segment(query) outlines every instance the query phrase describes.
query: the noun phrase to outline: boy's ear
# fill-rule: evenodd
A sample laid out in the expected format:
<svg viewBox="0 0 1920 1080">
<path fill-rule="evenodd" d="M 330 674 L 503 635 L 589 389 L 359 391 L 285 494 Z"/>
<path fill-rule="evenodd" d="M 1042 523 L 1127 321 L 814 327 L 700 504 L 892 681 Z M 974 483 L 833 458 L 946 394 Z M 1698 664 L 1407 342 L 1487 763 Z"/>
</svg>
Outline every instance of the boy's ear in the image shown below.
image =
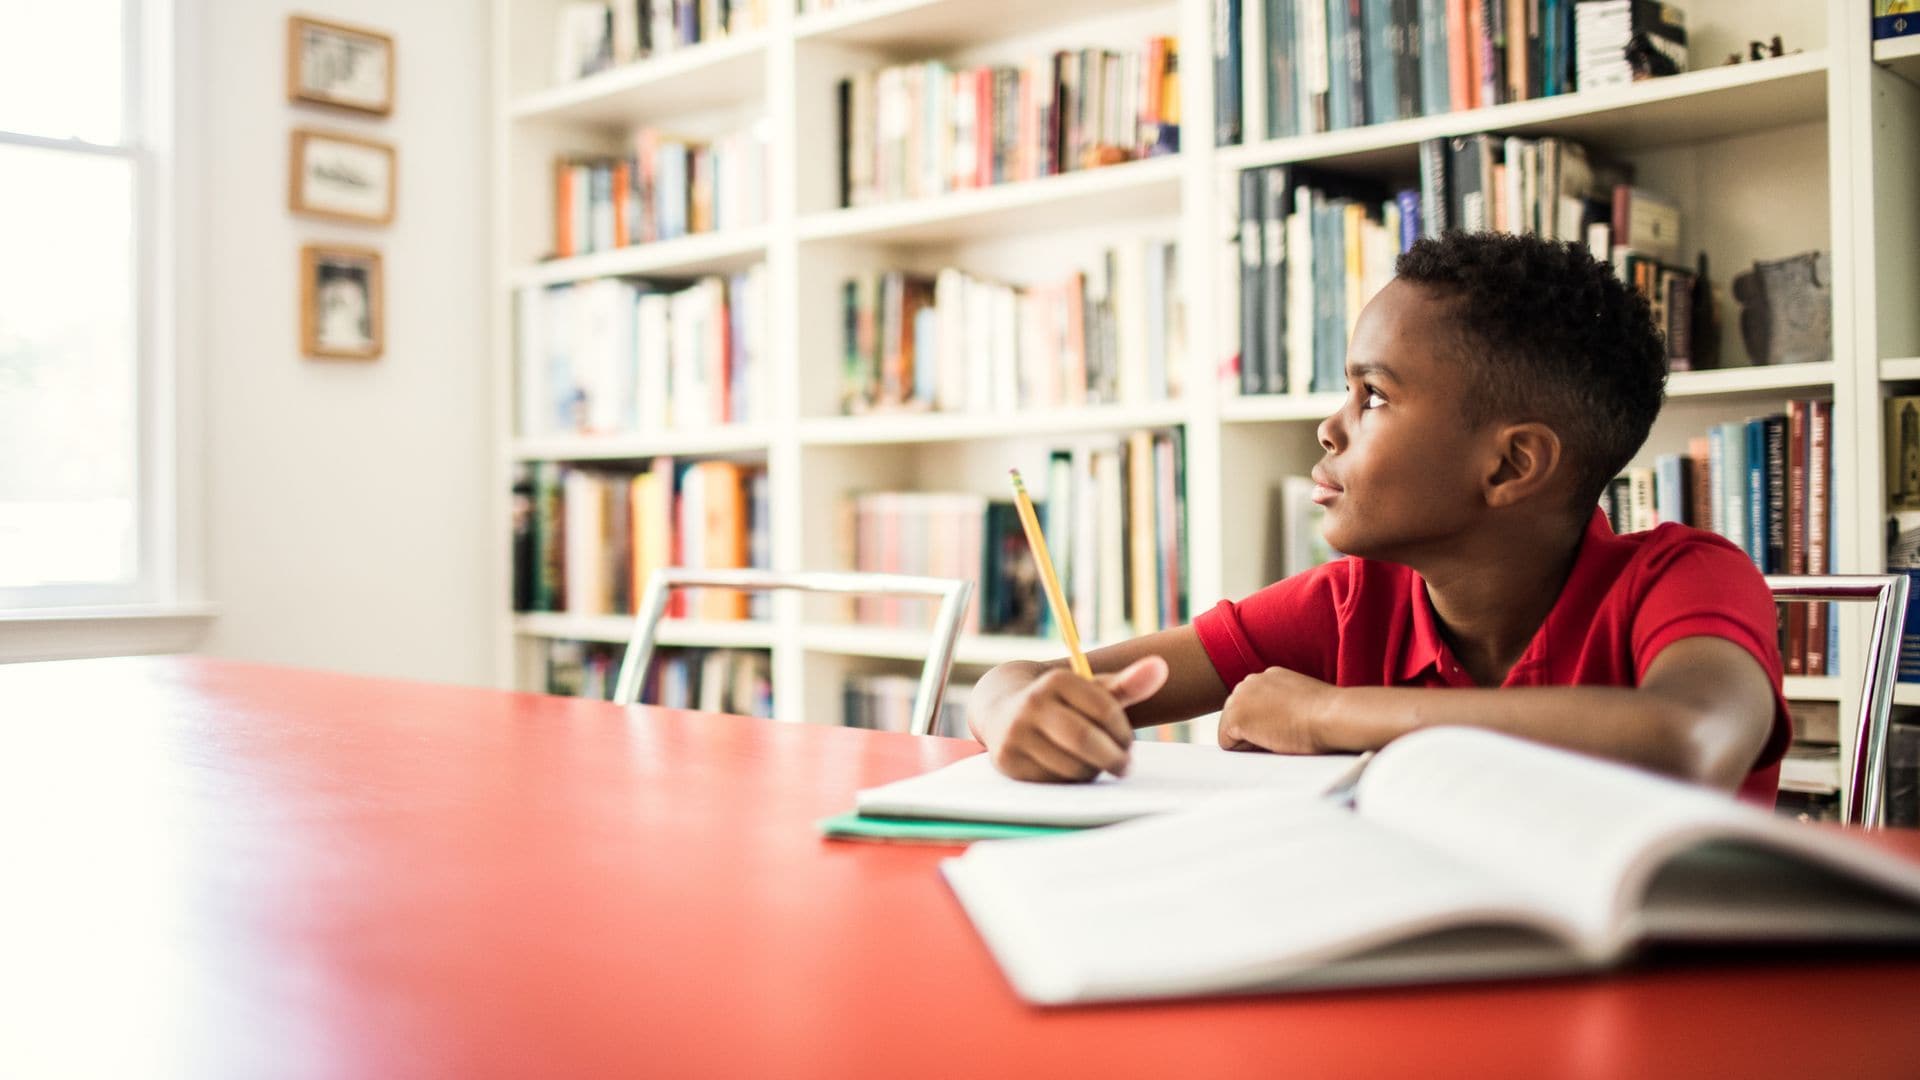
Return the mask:
<svg viewBox="0 0 1920 1080">
<path fill-rule="evenodd" d="M 1496 508 L 1510 507 L 1556 487 L 1564 452 L 1560 437 L 1548 426 L 1538 422 L 1521 422 L 1503 426 L 1494 433 L 1493 467 L 1485 479 L 1484 492 L 1488 506 Z"/>
</svg>

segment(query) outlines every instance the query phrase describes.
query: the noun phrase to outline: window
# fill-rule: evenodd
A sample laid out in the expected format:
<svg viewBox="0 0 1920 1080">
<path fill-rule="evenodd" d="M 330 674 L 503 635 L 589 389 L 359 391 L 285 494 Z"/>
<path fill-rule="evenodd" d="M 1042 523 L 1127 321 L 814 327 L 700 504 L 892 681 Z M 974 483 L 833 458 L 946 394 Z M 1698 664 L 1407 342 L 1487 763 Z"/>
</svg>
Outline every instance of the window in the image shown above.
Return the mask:
<svg viewBox="0 0 1920 1080">
<path fill-rule="evenodd" d="M 155 134 L 163 132 L 169 96 L 148 89 L 166 86 L 142 25 L 161 26 L 145 0 L 0 0 L 0 609 L 113 605 L 172 600 L 172 507 L 159 505 L 170 476 L 171 450 L 158 440 L 163 429 L 157 404 L 167 393 L 170 356 L 158 249 L 165 235 Z"/>
</svg>

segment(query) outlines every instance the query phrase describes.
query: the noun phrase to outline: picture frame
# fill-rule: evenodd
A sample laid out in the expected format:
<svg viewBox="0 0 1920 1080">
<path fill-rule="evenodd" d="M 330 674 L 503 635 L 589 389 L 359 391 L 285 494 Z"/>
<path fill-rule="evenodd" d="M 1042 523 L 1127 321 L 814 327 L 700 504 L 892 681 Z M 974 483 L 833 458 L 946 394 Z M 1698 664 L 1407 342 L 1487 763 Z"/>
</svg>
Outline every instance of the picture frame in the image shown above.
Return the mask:
<svg viewBox="0 0 1920 1080">
<path fill-rule="evenodd" d="M 294 14 L 288 19 L 287 94 L 291 102 L 314 104 L 380 116 L 391 115 L 394 103 L 395 48 L 392 36 L 373 30 Z"/>
<path fill-rule="evenodd" d="M 355 135 L 298 128 L 291 133 L 289 167 L 289 209 L 296 213 L 330 220 L 385 225 L 393 221 L 397 186 L 397 152 L 393 145 Z"/>
<path fill-rule="evenodd" d="M 377 359 L 384 351 L 384 291 L 382 256 L 378 250 L 366 247 L 330 244 L 308 244 L 301 249 L 301 335 L 303 355 L 315 358 L 365 360 Z"/>
</svg>

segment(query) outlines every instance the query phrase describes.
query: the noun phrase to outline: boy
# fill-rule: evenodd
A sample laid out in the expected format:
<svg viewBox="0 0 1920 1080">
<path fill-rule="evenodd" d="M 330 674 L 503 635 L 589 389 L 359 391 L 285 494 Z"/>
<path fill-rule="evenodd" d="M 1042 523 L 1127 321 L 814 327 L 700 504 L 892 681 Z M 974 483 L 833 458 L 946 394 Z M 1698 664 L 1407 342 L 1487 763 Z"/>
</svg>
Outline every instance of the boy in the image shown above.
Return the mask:
<svg viewBox="0 0 1920 1080">
<path fill-rule="evenodd" d="M 980 681 L 968 710 L 973 732 L 1003 772 L 1022 779 L 1076 781 L 1125 770 L 1133 728 L 1221 711 L 1221 745 L 1299 754 L 1374 749 L 1417 727 L 1455 723 L 1489 728 L 1649 768 L 1770 805 L 1789 732 L 1771 594 L 1747 555 L 1716 535 L 1674 524 L 1616 537 L 1595 505 L 1602 490 L 1643 443 L 1664 397 L 1665 359 L 1645 302 L 1578 246 L 1484 232 L 1421 240 L 1399 258 L 1395 277 L 1360 314 L 1347 356 L 1348 399 L 1316 432 L 1324 455 L 1313 471 L 1326 541 L 1348 556 L 1202 613 L 1190 624 L 1092 651 L 1093 682 L 1074 677 L 1063 662 L 1001 664 Z"/>
</svg>

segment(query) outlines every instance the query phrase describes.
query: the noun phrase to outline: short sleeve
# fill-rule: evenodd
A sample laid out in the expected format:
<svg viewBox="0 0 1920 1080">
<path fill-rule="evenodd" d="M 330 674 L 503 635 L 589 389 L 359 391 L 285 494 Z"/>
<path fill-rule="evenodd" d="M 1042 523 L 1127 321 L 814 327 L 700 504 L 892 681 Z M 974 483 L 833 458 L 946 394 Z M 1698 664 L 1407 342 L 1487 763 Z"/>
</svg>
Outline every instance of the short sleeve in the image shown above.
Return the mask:
<svg viewBox="0 0 1920 1080">
<path fill-rule="evenodd" d="M 1225 600 L 1196 618 L 1193 627 L 1223 683 L 1231 689 L 1248 676 L 1278 665 L 1326 681 L 1334 680 L 1339 634 L 1339 608 L 1347 592 L 1353 560 L 1343 559 L 1308 570 L 1266 587 L 1239 601 Z"/>
<path fill-rule="evenodd" d="M 1754 768 L 1763 768 L 1781 759 L 1791 738 L 1791 726 L 1782 689 L 1783 670 L 1778 643 L 1777 609 L 1764 578 L 1747 555 L 1720 538 L 1692 530 L 1675 530 L 1676 539 L 1650 554 L 1639 589 L 1632 630 L 1632 649 L 1636 683 L 1643 679 L 1653 660 L 1668 646 L 1687 637 L 1712 636 L 1728 640 L 1748 651 L 1761 665 L 1773 687 L 1776 704 L 1773 730 Z"/>
</svg>

